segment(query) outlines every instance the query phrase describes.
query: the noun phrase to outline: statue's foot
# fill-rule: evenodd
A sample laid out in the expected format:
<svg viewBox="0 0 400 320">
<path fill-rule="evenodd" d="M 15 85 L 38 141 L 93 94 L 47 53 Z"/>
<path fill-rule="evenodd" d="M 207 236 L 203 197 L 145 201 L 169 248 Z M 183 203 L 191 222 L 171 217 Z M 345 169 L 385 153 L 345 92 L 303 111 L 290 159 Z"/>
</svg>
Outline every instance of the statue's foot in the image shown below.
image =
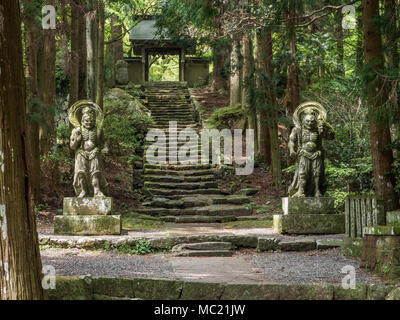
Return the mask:
<svg viewBox="0 0 400 320">
<path fill-rule="evenodd" d="M 314 197 L 322 197 L 322 194 L 318 189 L 315 193 Z"/>
<path fill-rule="evenodd" d="M 95 191 L 94 196 L 95 197 L 105 197 L 105 195 L 99 190 L 100 191 Z"/>
<path fill-rule="evenodd" d="M 305 197 L 305 196 L 304 192 L 303 192 L 299 190 L 300 191 L 298 191 L 292 196 L 295 197 Z"/>
<path fill-rule="evenodd" d="M 86 192 L 82 191 L 79 195 L 78 198 L 82 198 L 86 197 Z"/>
</svg>

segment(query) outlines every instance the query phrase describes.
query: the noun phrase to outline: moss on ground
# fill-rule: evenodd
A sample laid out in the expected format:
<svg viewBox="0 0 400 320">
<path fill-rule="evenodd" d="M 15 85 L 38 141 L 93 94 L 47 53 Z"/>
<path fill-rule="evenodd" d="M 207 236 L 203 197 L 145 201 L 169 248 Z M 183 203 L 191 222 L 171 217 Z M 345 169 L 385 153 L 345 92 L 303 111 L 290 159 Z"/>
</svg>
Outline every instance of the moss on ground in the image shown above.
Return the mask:
<svg viewBox="0 0 400 320">
<path fill-rule="evenodd" d="M 128 214 L 123 216 L 122 219 L 122 229 L 125 230 L 165 230 L 166 226 L 165 222 L 161 221 L 158 219 L 154 217 L 146 215 L 142 215 L 134 213 L 130 213 Z"/>
</svg>

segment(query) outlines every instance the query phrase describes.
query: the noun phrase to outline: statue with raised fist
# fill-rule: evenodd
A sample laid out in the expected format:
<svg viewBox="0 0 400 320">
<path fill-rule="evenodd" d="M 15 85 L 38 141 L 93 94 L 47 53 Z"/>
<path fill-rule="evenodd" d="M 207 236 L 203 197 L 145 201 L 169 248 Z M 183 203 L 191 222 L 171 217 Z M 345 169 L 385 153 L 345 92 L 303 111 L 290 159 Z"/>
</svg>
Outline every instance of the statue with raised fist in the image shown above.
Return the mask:
<svg viewBox="0 0 400 320">
<path fill-rule="evenodd" d="M 75 152 L 75 159 L 74 180 L 73 184 L 76 195 L 80 198 L 87 197 L 93 192 L 94 197 L 104 197 L 104 193 L 107 186 L 107 183 L 103 175 L 103 165 L 102 152 L 104 147 L 103 124 L 103 113 L 99 106 L 89 100 L 79 101 L 72 105 L 69 111 L 69 121 L 74 127 L 71 134 L 70 141 L 70 146 Z"/>
<path fill-rule="evenodd" d="M 330 140 L 334 138 L 334 131 L 330 124 L 326 122 L 327 113 L 324 107 L 320 104 L 316 102 L 307 102 L 298 106 L 293 115 L 293 118 L 295 126 L 291 132 L 288 145 L 291 156 L 297 156 L 297 166 L 293 181 L 289 188 L 289 197 L 304 197 L 308 196 L 321 197 L 325 191 L 324 160 L 324 151 L 322 145 L 322 138 Z"/>
</svg>

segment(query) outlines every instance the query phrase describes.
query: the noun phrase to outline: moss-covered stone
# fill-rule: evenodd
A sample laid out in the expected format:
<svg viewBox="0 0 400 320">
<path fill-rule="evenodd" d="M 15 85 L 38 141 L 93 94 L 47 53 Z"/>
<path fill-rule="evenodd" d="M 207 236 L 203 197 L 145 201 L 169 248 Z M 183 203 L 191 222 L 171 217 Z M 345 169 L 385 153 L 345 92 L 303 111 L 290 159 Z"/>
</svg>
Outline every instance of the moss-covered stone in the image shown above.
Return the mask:
<svg viewBox="0 0 400 320">
<path fill-rule="evenodd" d="M 63 215 L 108 215 L 112 214 L 113 210 L 113 199 L 110 197 L 104 197 L 100 198 L 90 197 L 81 198 L 75 197 L 68 197 L 63 199 Z"/>
<path fill-rule="evenodd" d="M 368 235 L 364 237 L 364 243 L 361 258 L 360 266 L 372 271 L 384 279 L 393 280 L 400 280 L 400 236 L 382 236 Z"/>
<path fill-rule="evenodd" d="M 183 282 L 178 280 L 151 279 L 134 279 L 133 286 L 134 293 L 136 298 L 145 299 L 152 299 L 156 300 L 167 299 L 176 299 L 180 298 L 182 292 L 183 286 Z"/>
<path fill-rule="evenodd" d="M 328 197 L 283 197 L 282 200 L 282 208 L 285 215 L 298 214 L 327 214 L 334 213 L 334 198 Z"/>
<path fill-rule="evenodd" d="M 260 251 L 274 251 L 278 249 L 279 245 L 279 240 L 275 238 L 270 238 L 260 237 L 259 239 L 258 237 L 258 242 L 257 249 Z"/>
<path fill-rule="evenodd" d="M 86 279 L 82 277 L 56 277 L 56 288 L 46 290 L 46 291 L 50 300 L 93 300 L 93 294 L 91 285 L 90 278 Z"/>
<path fill-rule="evenodd" d="M 274 228 L 278 233 L 287 234 L 339 234 L 344 233 L 345 227 L 345 216 L 342 214 L 293 214 L 289 215 L 274 215 Z"/>
<path fill-rule="evenodd" d="M 106 278 L 100 277 L 98 278 L 93 278 L 92 282 L 93 288 L 93 293 L 95 294 L 112 296 L 113 297 L 118 297 L 135 298 L 133 287 L 133 279 L 113 278 Z"/>
<path fill-rule="evenodd" d="M 279 242 L 278 246 L 280 250 L 285 251 L 308 251 L 315 250 L 316 248 L 316 241 L 313 239 L 304 239 L 302 240 L 288 240 Z"/>
<path fill-rule="evenodd" d="M 226 287 L 221 297 L 221 300 L 278 300 L 280 293 L 280 285 L 276 285 L 270 284 L 272 285 L 250 284 L 230 284 L 226 286 Z"/>
<path fill-rule="evenodd" d="M 181 299 L 186 300 L 219 300 L 224 290 L 225 285 L 220 283 L 209 283 L 205 284 L 200 282 L 185 282 L 183 286 L 182 294 L 181 295 Z"/>
<path fill-rule="evenodd" d="M 386 300 L 400 300 L 400 287 L 396 288 L 391 291 L 390 292 L 386 298 Z"/>
<path fill-rule="evenodd" d="M 389 225 L 399 225 L 400 227 L 400 210 L 395 210 L 397 211 L 390 211 L 386 213 L 386 224 Z"/>
<path fill-rule="evenodd" d="M 341 247 L 341 251 L 343 255 L 351 257 L 360 258 L 361 256 L 363 245 L 363 238 L 355 238 L 345 237 L 343 240 L 342 246 Z"/>
<path fill-rule="evenodd" d="M 372 284 L 368 286 L 367 295 L 367 299 L 370 300 L 385 300 L 389 293 L 393 290 L 393 286 L 388 286 L 377 284 Z"/>
<path fill-rule="evenodd" d="M 280 293 L 279 299 L 282 300 L 333 300 L 333 286 L 327 285 L 302 284 L 295 284 L 293 285 L 280 285 L 279 289 Z"/>
<path fill-rule="evenodd" d="M 400 236 L 400 226 L 374 226 L 372 227 L 364 227 L 364 236 L 368 235 L 383 236 Z"/>
<path fill-rule="evenodd" d="M 105 216 L 101 215 L 95 215 L 91 216 L 56 216 L 54 219 L 54 234 L 63 235 L 121 235 L 121 220 L 119 215 L 109 215 Z"/>
<path fill-rule="evenodd" d="M 363 284 L 358 284 L 354 289 L 348 288 L 350 289 L 345 289 L 341 286 L 334 286 L 334 300 L 366 300 L 367 298 L 367 285 Z"/>
</svg>

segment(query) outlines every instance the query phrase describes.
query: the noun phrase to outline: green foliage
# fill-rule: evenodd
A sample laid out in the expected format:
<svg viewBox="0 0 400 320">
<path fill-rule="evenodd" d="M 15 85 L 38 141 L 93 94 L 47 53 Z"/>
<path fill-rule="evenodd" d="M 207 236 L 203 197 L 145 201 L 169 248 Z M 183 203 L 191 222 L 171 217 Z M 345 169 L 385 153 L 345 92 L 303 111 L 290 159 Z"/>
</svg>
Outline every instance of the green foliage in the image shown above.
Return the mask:
<svg viewBox="0 0 400 320">
<path fill-rule="evenodd" d="M 240 104 L 236 104 L 238 105 L 216 109 L 207 120 L 207 126 L 218 129 L 233 128 L 235 124 L 237 124 L 244 116 L 244 112 Z"/>
<path fill-rule="evenodd" d="M 150 244 L 147 239 L 141 239 L 136 243 L 134 247 L 133 247 L 127 243 L 125 243 L 119 246 L 114 249 L 116 252 L 121 253 L 135 255 L 143 255 L 148 254 L 152 252 Z"/>
<path fill-rule="evenodd" d="M 143 153 L 145 138 L 148 130 L 154 123 L 152 119 L 149 115 L 127 109 L 126 105 L 123 100 L 115 102 L 105 104 L 104 134 L 106 139 L 106 143 L 109 149 L 108 156 L 115 156 L 130 163 L 137 160 L 140 160 Z"/>
</svg>

